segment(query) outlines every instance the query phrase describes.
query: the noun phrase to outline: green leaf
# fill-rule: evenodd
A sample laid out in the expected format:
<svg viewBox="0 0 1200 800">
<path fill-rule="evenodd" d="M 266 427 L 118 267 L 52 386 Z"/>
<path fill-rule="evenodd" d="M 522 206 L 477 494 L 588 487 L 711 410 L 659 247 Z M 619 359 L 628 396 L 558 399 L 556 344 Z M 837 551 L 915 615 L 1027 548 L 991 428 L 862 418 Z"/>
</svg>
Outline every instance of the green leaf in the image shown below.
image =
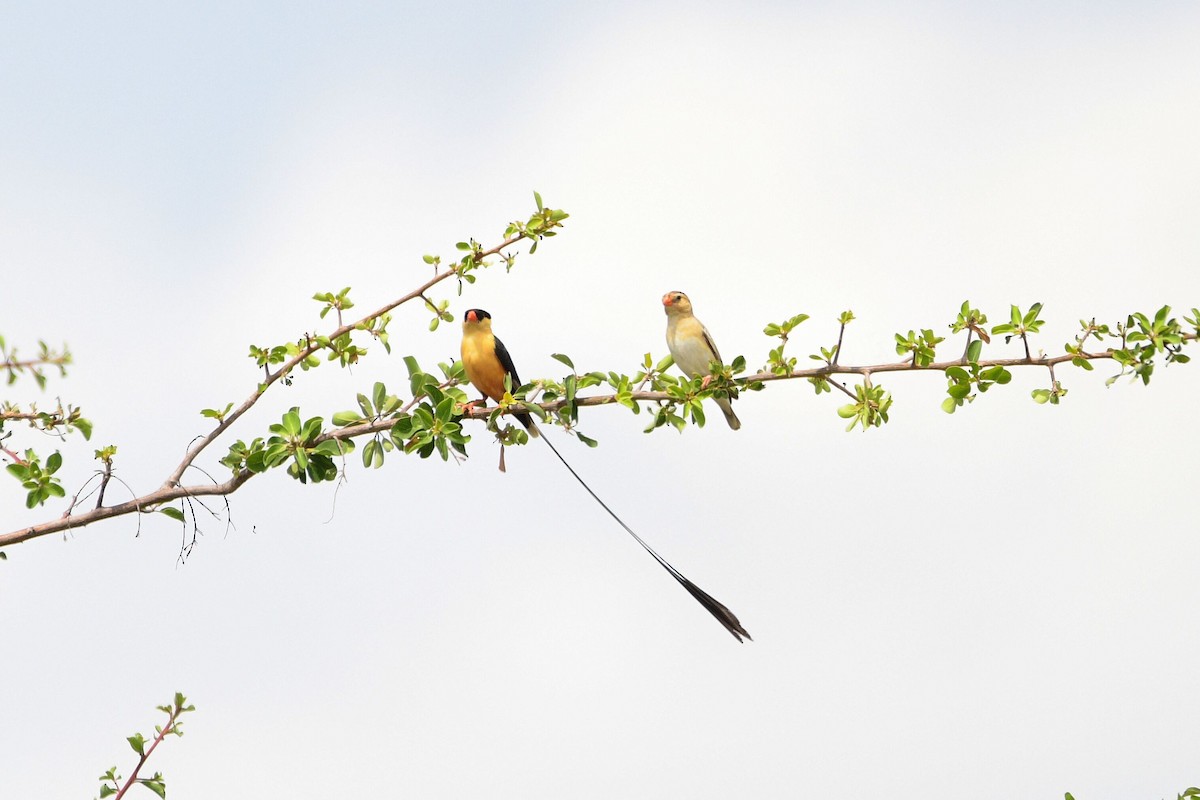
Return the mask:
<svg viewBox="0 0 1200 800">
<path fill-rule="evenodd" d="M 968 372 L 960 367 L 951 367 L 944 370 L 947 377 L 957 382 L 965 382 L 969 381 L 970 377 Z"/>
<path fill-rule="evenodd" d="M 586 445 L 591 448 L 594 448 L 598 446 L 598 441 L 590 438 L 575 430 L 576 437 Z M 0 556 L 4 555 L 1 552 Z"/>
<path fill-rule="evenodd" d="M 137 781 L 165 800 L 165 783 L 160 777 L 156 779 L 139 779 Z"/>
<path fill-rule="evenodd" d="M 323 421 L 323 417 L 313 417 L 306 421 L 303 426 L 300 437 L 303 442 L 310 442 L 322 433 Z"/>
<path fill-rule="evenodd" d="M 851 403 L 842 406 L 837 409 L 837 414 L 843 418 L 849 418 L 857 416 L 858 408 L 857 404 Z"/>
<path fill-rule="evenodd" d="M 576 369 L 571 359 L 566 354 L 554 353 L 551 357 L 565 365 L 572 370 Z"/>
<path fill-rule="evenodd" d="M 284 431 L 291 436 L 297 436 L 301 430 L 301 421 L 299 416 L 297 407 L 294 407 L 283 415 L 282 420 L 282 426 Z"/>
<path fill-rule="evenodd" d="M 268 467 L 266 460 L 266 452 L 263 450 L 258 450 L 251 453 L 246 459 L 245 464 L 246 468 L 255 473 L 260 473 L 265 472 Z"/>
<path fill-rule="evenodd" d="M 974 339 L 968 347 L 967 360 L 973 363 L 978 361 L 981 354 L 983 343 L 980 339 Z"/>
<path fill-rule="evenodd" d="M 443 423 L 447 422 L 452 418 L 456 400 L 450 396 L 444 396 L 437 404 L 435 411 L 435 417 Z"/>
<path fill-rule="evenodd" d="M 145 741 L 143 736 L 140 733 L 126 738 L 132 748 L 138 755 L 144 755 L 144 749 Z"/>
<path fill-rule="evenodd" d="M 181 523 L 185 521 L 185 516 L 181 509 L 168 506 L 157 510 L 160 511 L 159 512 Z"/>
<path fill-rule="evenodd" d="M 1032 305 L 1028 313 L 1024 317 L 1022 321 L 1025 326 L 1030 326 L 1035 322 L 1042 307 L 1042 303 L 1039 302 Z"/>
<path fill-rule="evenodd" d="M 53 474 L 61 467 L 63 459 L 60 452 L 56 451 L 47 458 L 45 470 L 47 474 Z"/>
<path fill-rule="evenodd" d="M 352 411 L 341 411 L 335 413 L 332 417 L 332 423 L 338 427 L 345 427 L 363 421 L 363 417 L 358 412 Z"/>
<path fill-rule="evenodd" d="M 971 385 L 968 383 L 954 383 L 947 388 L 947 392 L 952 399 L 959 400 L 964 399 L 971 391 Z"/>
<path fill-rule="evenodd" d="M 358 403 L 364 417 L 373 417 L 375 414 L 375 410 L 371 403 L 370 399 L 363 393 L 358 393 L 356 397 Z"/>
<path fill-rule="evenodd" d="M 354 448 L 354 444 L 352 440 L 340 440 L 328 439 L 313 448 L 313 452 L 333 458 L 351 452 Z"/>
<path fill-rule="evenodd" d="M 954 413 L 958 406 L 958 404 L 953 397 L 947 397 L 942 402 L 941 407 L 943 411 L 950 414 Z"/>
</svg>

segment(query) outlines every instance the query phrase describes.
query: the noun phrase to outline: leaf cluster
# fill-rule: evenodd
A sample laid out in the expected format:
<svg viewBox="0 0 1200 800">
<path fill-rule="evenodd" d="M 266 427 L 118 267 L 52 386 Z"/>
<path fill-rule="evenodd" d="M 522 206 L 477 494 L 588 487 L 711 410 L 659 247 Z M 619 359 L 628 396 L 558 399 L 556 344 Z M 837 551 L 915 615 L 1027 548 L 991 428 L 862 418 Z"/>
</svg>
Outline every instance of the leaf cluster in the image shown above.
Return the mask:
<svg viewBox="0 0 1200 800">
<path fill-rule="evenodd" d="M 66 375 L 66 366 L 72 363 L 72 357 L 65 344 L 61 350 L 55 350 L 42 340 L 38 340 L 38 350 L 34 357 L 27 359 L 21 359 L 16 348 L 9 348 L 4 337 L 0 335 L 0 372 L 6 373 L 6 385 L 13 385 L 21 375 L 27 375 L 33 378 L 40 389 L 45 389 L 47 380 L 44 367 L 52 367 L 57 369 L 61 378 Z"/>
<path fill-rule="evenodd" d="M 1143 385 L 1148 384 L 1154 369 L 1156 356 L 1163 356 L 1166 363 L 1187 363 L 1191 358 L 1181 351 L 1188 340 L 1182 323 L 1169 317 L 1170 307 L 1164 306 L 1151 318 L 1142 313 L 1130 314 L 1124 324 L 1117 324 L 1115 333 L 1108 334 L 1121 340 L 1121 346 L 1113 351 L 1112 357 L 1121 367 L 1121 372 L 1109 379 L 1109 385 L 1124 375 L 1141 380 Z M 1194 334 L 1200 331 L 1200 309 L 1192 308 L 1192 317 L 1184 317 L 1184 322 L 1191 326 Z"/>
<path fill-rule="evenodd" d="M 848 310 L 837 316 L 837 342 L 818 345 L 807 358 L 816 365 L 803 369 L 789 347 L 808 315 L 799 312 L 762 328 L 772 342 L 760 371 L 748 375 L 746 357 L 739 355 L 728 364 L 710 363 L 710 375 L 693 379 L 670 373 L 674 363 L 669 355 L 657 360 L 648 352 L 632 371 L 579 371 L 567 354 L 552 355 L 571 371 L 560 379 L 540 378 L 523 386 L 508 386 L 499 403 L 486 414 L 469 408 L 461 363 L 437 364 L 441 374 L 427 373 L 412 355 L 404 357 L 409 383 L 407 392 L 392 393 L 382 381 L 355 398 L 354 408 L 329 414 L 304 413 L 294 405 L 258 436 L 235 441 L 219 461 L 234 473 L 230 481 L 186 488 L 180 480 L 197 456 L 254 406 L 275 383 L 291 384 L 297 370 L 308 371 L 331 362 L 347 369 L 367 357 L 376 341 L 390 354 L 388 325 L 397 306 L 419 299 L 430 316 L 430 330 L 454 319 L 451 299 L 432 293 L 440 282 L 457 281 L 458 294 L 498 257 L 510 271 L 517 256 L 512 246 L 529 239 L 531 253 L 562 226 L 568 214 L 546 206 L 535 192 L 536 210 L 525 219 L 508 224 L 500 244 L 486 248 L 472 237 L 457 243 L 454 260 L 427 254 L 422 260 L 435 274 L 412 292 L 354 321 L 344 317 L 357 306 L 350 287 L 314 293 L 320 322 L 336 316 L 336 329 L 306 332 L 280 344 L 250 344 L 249 355 L 261 377 L 255 389 L 241 405 L 223 401 L 199 412 L 216 425 L 193 446 L 160 489 L 130 502 L 119 513 L 157 511 L 185 521 L 183 510 L 165 504 L 203 494 L 228 494 L 254 475 L 278 468 L 305 484 L 339 479 L 345 458 L 360 438 L 362 464 L 379 469 L 393 452 L 451 460 L 465 457 L 471 437 L 464 432 L 464 418 L 482 419 L 503 445 L 528 442 L 526 430 L 506 418 L 521 411 L 564 428 L 590 447 L 597 443 L 578 430 L 581 405 L 618 404 L 640 415 L 645 405 L 650 413 L 646 431 L 706 424 L 706 400 L 738 397 L 741 391 L 761 391 L 770 380 L 808 379 L 817 395 L 839 391 L 850 400 L 834 408 L 850 430 L 878 428 L 889 421 L 893 395 L 875 380 L 882 371 L 940 371 L 947 382 L 941 408 L 953 414 L 996 386 L 1010 384 L 1014 366 L 1046 368 L 1050 383 L 1031 392 L 1036 403 L 1056 405 L 1068 394 L 1054 370 L 1065 363 L 1089 371 L 1099 359 L 1114 360 L 1121 369 L 1109 382 L 1125 375 L 1147 384 L 1157 363 L 1187 363 L 1184 347 L 1200 335 L 1200 310 L 1180 321 L 1164 306 L 1154 314 L 1131 313 L 1122 324 L 1085 323 L 1061 356 L 1031 352 L 1030 341 L 1044 329 L 1041 302 L 1024 309 L 1012 304 L 1006 321 L 989 326 L 988 315 L 965 300 L 948 326 L 952 336 L 963 335 L 961 355 L 938 361 L 938 352 L 948 341 L 932 327 L 915 327 L 893 337 L 899 361 L 867 366 L 849 366 L 839 363 L 848 326 L 856 317 Z M 0 452 L 13 461 L 6 470 L 22 483 L 30 507 L 65 494 L 55 474 L 63 462 L 59 453 L 43 462 L 30 450 L 23 457 L 3 446 L 3 423 L 19 419 L 58 436 L 73 429 L 91 435 L 91 423 L 70 407 L 52 412 L 24 411 L 6 402 L 0 409 Z M 104 485 L 113 472 L 116 449 L 110 446 L 95 453 L 104 466 L 95 517 L 87 513 L 8 534 L 5 541 L 17 541 L 101 518 Z M 10 380 L 27 366 L 0 342 Z M 42 362 L 62 367 L 69 358 L 42 346 Z M 991 351 L 1016 340 L 1024 349 L 1024 358 Z"/>
<path fill-rule="evenodd" d="M 188 704 L 184 694 L 177 692 L 172 703 L 157 706 L 157 710 L 164 712 L 167 716 L 166 724 L 155 726 L 155 736 L 148 740 L 142 733 L 136 733 L 126 738 L 130 746 L 140 758 L 129 779 L 122 783 L 124 779 L 117 771 L 117 767 L 113 766 L 98 778 L 101 783 L 99 794 L 101 799 L 112 797 L 118 800 L 134 785 L 142 785 L 164 800 L 166 796 L 166 782 L 161 772 L 156 772 L 149 779 L 137 776 L 156 746 L 168 736 L 183 737 L 181 716 L 195 710 L 194 705 Z"/>
<path fill-rule="evenodd" d="M 26 449 L 23 460 L 6 466 L 6 471 L 18 479 L 27 493 L 25 507 L 30 508 L 43 504 L 52 497 L 65 497 L 65 491 L 60 482 L 54 475 L 61 468 L 63 461 L 62 455 L 57 450 L 46 459 L 45 466 L 41 463 L 39 455 L 33 449 Z"/>
</svg>

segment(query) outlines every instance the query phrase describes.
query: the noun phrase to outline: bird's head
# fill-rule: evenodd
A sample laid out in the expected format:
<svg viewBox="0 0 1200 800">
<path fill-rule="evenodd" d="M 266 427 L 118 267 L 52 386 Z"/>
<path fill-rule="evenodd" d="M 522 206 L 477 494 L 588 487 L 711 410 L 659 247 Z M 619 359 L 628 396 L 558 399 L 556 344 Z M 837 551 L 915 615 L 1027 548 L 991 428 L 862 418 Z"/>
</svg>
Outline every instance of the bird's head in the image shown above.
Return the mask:
<svg viewBox="0 0 1200 800">
<path fill-rule="evenodd" d="M 464 313 L 463 322 L 464 331 L 476 327 L 482 326 L 490 328 L 491 314 L 483 309 L 469 309 Z"/>
<path fill-rule="evenodd" d="M 689 298 L 683 292 L 675 291 L 671 291 L 662 296 L 662 301 L 665 312 L 669 315 L 691 313 L 692 307 Z"/>
</svg>

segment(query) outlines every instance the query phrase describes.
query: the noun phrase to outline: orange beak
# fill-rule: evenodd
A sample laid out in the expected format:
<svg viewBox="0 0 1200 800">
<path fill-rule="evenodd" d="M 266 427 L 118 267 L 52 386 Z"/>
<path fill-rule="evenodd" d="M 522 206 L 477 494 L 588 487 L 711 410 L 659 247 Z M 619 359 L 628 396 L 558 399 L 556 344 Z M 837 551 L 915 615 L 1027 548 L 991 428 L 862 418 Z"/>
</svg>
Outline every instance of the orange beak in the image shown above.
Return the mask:
<svg viewBox="0 0 1200 800">
<path fill-rule="evenodd" d="M 662 303 L 664 306 L 668 306 L 672 305 L 671 293 L 666 293 L 662 298 Z"/>
<path fill-rule="evenodd" d="M 470 310 L 467 314 L 467 319 L 471 322 L 478 322 L 478 317 L 474 310 Z"/>
</svg>

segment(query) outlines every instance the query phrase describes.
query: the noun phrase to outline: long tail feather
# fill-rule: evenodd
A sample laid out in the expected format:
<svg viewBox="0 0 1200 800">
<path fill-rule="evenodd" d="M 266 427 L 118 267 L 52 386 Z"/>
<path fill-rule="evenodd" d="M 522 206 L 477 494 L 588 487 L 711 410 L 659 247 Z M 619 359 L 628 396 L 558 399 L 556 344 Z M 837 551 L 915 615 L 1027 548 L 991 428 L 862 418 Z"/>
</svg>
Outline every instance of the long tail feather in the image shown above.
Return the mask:
<svg viewBox="0 0 1200 800">
<path fill-rule="evenodd" d="M 542 438 L 567 469 L 600 506 L 627 532 L 674 578 L 741 643 L 743 637 L 752 641 L 752 637 L 741 624 L 736 616 L 725 606 L 693 583 L 663 558 L 627 525 L 620 518 L 588 485 L 563 457 L 548 438 L 544 436 Z"/>
</svg>

